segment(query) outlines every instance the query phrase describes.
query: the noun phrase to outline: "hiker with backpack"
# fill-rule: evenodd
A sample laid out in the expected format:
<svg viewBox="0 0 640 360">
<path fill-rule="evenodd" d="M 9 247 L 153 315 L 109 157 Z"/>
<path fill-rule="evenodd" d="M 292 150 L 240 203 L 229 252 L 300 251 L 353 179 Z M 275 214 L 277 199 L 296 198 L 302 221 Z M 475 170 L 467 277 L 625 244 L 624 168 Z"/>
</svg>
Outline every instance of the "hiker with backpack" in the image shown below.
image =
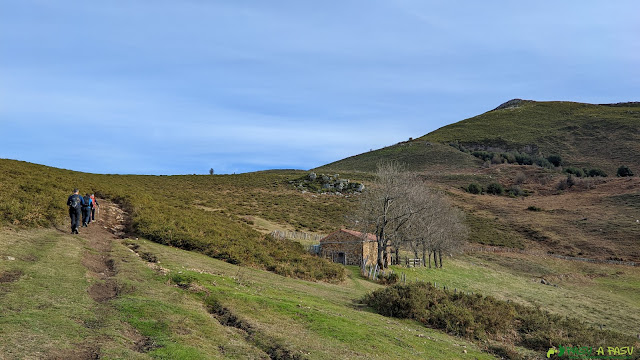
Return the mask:
<svg viewBox="0 0 640 360">
<path fill-rule="evenodd" d="M 91 214 L 91 221 L 95 221 L 95 218 L 96 208 L 100 206 L 99 205 L 95 198 L 94 193 L 93 195 L 92 193 L 90 197 L 92 201 Z"/>
<path fill-rule="evenodd" d="M 69 213 L 71 220 L 71 234 L 78 234 L 78 230 L 80 219 L 82 215 L 82 207 L 84 204 L 84 200 L 79 194 L 79 189 L 73 189 L 73 194 L 68 197 L 67 205 L 69 208 Z"/>
<path fill-rule="evenodd" d="M 91 220 L 91 215 L 92 201 L 89 193 L 88 193 L 83 197 L 82 216 L 82 225 L 83 227 L 87 227 Z"/>
</svg>

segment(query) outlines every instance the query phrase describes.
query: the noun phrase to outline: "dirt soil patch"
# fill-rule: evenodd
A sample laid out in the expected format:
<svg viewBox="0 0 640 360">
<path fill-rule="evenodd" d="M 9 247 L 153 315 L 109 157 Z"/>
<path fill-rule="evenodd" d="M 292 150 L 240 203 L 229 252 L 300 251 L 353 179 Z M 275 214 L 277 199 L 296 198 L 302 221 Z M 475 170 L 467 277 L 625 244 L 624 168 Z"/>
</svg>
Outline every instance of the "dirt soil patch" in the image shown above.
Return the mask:
<svg viewBox="0 0 640 360">
<path fill-rule="evenodd" d="M 103 282 L 97 282 L 93 284 L 89 287 L 88 292 L 92 299 L 98 302 L 104 302 L 113 299 L 117 297 L 119 293 L 119 287 L 116 281 L 112 279 L 108 279 Z"/>
<path fill-rule="evenodd" d="M 71 350 L 57 350 L 46 359 L 50 360 L 87 360 L 100 359 L 100 348 L 96 345 L 80 345 L 75 348 Z"/>
<path fill-rule="evenodd" d="M 19 270 L 12 270 L 8 271 L 0 272 L 0 283 L 9 283 L 17 281 L 23 274 L 23 272 Z"/>
</svg>

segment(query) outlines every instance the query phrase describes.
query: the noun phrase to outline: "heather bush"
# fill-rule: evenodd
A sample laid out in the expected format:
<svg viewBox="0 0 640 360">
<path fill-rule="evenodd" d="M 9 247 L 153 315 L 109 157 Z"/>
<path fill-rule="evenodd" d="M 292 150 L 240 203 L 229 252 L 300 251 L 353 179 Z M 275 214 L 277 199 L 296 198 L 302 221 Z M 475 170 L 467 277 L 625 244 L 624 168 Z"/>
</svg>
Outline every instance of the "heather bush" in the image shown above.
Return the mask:
<svg viewBox="0 0 640 360">
<path fill-rule="evenodd" d="M 489 184 L 486 189 L 486 193 L 496 195 L 502 195 L 504 192 L 504 187 L 500 184 L 496 182 Z"/>
<path fill-rule="evenodd" d="M 528 194 L 520 187 L 521 186 L 516 185 L 511 185 L 507 190 L 508 195 L 513 197 L 524 196 Z"/>
<path fill-rule="evenodd" d="M 575 345 L 605 346 L 612 343 L 635 344 L 634 338 L 614 331 L 595 329 L 577 319 L 551 314 L 538 308 L 508 302 L 477 294 L 472 295 L 435 288 L 429 283 L 417 282 L 408 284 L 398 284 L 371 292 L 361 300 L 381 315 L 414 319 L 421 322 L 425 325 L 467 338 L 484 341 L 489 340 L 504 342 L 508 338 L 512 345 L 520 346 L 537 351 L 545 351 L 552 346 L 565 345 Z M 495 352 L 512 351 L 500 346 Z"/>
<path fill-rule="evenodd" d="M 632 176 L 634 175 L 630 168 L 628 166 L 624 165 L 623 165 L 619 167 L 617 171 L 617 176 L 620 177 L 625 177 Z"/>
<path fill-rule="evenodd" d="M 494 153 L 493 152 L 481 151 L 474 151 L 470 154 L 485 161 L 489 161 L 494 157 Z"/>
<path fill-rule="evenodd" d="M 195 281 L 195 277 L 191 275 L 183 273 L 177 272 L 179 273 L 171 273 L 169 277 L 169 278 L 171 282 L 179 287 L 183 288 L 187 288 Z"/>
<path fill-rule="evenodd" d="M 565 190 L 570 188 L 575 185 L 576 181 L 571 173 L 564 179 L 560 180 L 556 186 L 557 190 Z"/>
<path fill-rule="evenodd" d="M 558 155 L 551 155 L 547 157 L 546 160 L 553 165 L 553 166 L 558 167 L 562 165 L 562 158 Z"/>
<path fill-rule="evenodd" d="M 484 191 L 483 190 L 482 186 L 476 183 L 470 183 L 466 190 L 470 193 L 475 194 L 480 194 Z"/>
<path fill-rule="evenodd" d="M 396 273 L 390 272 L 391 273 L 384 274 L 379 277 L 379 281 L 381 284 L 385 284 L 390 285 L 397 283 L 399 279 L 399 277 Z"/>
<path fill-rule="evenodd" d="M 572 167 L 568 167 L 564 169 L 564 171 L 565 173 L 573 175 L 577 177 L 584 177 L 585 175 L 585 173 L 583 169 Z"/>
<path fill-rule="evenodd" d="M 607 175 L 603 170 L 596 168 L 592 168 L 594 169 L 590 169 L 587 171 L 584 172 L 590 177 L 607 177 Z"/>
<path fill-rule="evenodd" d="M 522 172 L 518 172 L 515 177 L 514 179 L 514 183 L 515 185 L 519 185 L 524 184 L 527 180 L 527 176 Z"/>
</svg>

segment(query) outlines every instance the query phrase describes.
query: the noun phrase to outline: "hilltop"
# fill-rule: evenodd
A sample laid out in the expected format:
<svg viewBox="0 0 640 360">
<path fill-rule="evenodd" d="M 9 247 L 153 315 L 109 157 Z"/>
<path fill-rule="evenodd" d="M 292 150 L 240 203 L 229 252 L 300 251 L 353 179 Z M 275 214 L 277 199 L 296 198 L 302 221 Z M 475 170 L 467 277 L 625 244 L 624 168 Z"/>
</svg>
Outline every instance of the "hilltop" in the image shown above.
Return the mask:
<svg viewBox="0 0 640 360">
<path fill-rule="evenodd" d="M 636 168 L 640 167 L 640 103 L 624 103 L 599 105 L 570 102 L 541 102 L 515 99 L 501 105 L 489 112 L 443 127 L 418 139 L 442 143 L 458 143 L 472 150 L 517 151 L 529 153 L 539 153 L 545 156 L 556 154 L 561 156 L 567 164 L 578 167 L 599 167 L 613 175 L 618 166 L 625 164 Z"/>
<path fill-rule="evenodd" d="M 640 103 L 636 102 L 597 105 L 572 102 L 542 102 L 527 100 L 513 99 L 483 114 L 445 126 L 418 138 L 330 163 L 319 168 L 356 171 L 371 171 L 380 159 L 393 159 L 405 163 L 413 170 L 448 171 L 475 168 L 478 164 L 477 159 L 464 153 L 457 153 L 446 147 L 451 144 L 459 144 L 470 150 L 483 150 L 499 152 L 520 152 L 548 156 L 554 154 L 560 155 L 567 165 L 578 167 L 598 167 L 613 175 L 618 166 L 625 164 L 640 169 Z"/>
</svg>

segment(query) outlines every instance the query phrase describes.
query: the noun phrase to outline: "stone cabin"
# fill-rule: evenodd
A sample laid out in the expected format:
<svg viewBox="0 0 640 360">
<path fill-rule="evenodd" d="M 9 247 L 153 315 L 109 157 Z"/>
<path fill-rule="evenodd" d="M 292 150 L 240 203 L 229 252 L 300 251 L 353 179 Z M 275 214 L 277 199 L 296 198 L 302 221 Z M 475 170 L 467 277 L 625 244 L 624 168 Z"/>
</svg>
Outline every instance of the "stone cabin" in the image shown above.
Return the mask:
<svg viewBox="0 0 640 360">
<path fill-rule="evenodd" d="M 366 258 L 367 265 L 374 265 L 377 261 L 377 243 L 375 235 L 371 234 L 365 234 L 352 230 L 342 229 L 332 233 L 320 240 L 320 256 L 345 265 L 362 265 Z"/>
</svg>

